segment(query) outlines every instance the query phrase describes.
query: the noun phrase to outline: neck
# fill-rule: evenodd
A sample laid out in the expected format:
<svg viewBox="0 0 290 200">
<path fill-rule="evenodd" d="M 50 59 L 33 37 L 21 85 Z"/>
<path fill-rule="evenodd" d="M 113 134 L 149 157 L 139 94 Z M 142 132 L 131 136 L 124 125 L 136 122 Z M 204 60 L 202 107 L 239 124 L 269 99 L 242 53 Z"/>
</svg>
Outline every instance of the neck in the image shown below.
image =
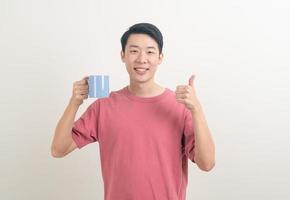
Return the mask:
<svg viewBox="0 0 290 200">
<path fill-rule="evenodd" d="M 159 95 L 164 92 L 164 88 L 156 83 L 155 82 L 147 83 L 136 83 L 130 82 L 130 85 L 128 86 L 128 90 L 133 94 L 137 96 L 144 97 L 150 97 Z"/>
</svg>

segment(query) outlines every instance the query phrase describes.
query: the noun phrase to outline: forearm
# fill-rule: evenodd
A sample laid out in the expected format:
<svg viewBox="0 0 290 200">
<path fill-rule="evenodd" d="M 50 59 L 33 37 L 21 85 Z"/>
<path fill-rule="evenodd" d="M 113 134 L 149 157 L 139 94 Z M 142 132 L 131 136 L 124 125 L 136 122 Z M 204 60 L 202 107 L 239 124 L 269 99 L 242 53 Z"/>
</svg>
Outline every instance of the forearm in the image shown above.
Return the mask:
<svg viewBox="0 0 290 200">
<path fill-rule="evenodd" d="M 74 121 L 79 105 L 75 103 L 72 101 L 70 101 L 63 114 L 58 123 L 56 127 L 52 144 L 51 149 L 52 147 L 52 151 L 58 152 L 62 152 L 66 151 L 71 143 L 72 139 L 71 133 Z"/>
<path fill-rule="evenodd" d="M 195 155 L 194 159 L 199 168 L 203 170 L 207 171 L 211 170 L 214 166 L 215 162 L 215 148 L 213 140 L 209 129 L 206 120 L 205 116 L 201 107 L 200 105 L 198 108 L 193 111 L 191 111 L 192 115 L 193 131 L 194 129 L 195 139 L 195 147 L 194 152 L 195 150 Z"/>
</svg>

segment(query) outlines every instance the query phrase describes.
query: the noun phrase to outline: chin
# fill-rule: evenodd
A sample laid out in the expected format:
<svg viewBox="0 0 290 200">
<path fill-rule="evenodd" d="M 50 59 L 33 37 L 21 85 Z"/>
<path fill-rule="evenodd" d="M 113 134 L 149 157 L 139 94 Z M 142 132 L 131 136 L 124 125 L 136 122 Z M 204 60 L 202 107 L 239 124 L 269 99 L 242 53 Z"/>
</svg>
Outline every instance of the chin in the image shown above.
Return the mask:
<svg viewBox="0 0 290 200">
<path fill-rule="evenodd" d="M 146 77 L 142 78 L 138 77 L 133 77 L 133 79 L 130 79 L 134 81 L 132 82 L 139 83 L 145 83 L 151 80 L 151 78 Z"/>
</svg>

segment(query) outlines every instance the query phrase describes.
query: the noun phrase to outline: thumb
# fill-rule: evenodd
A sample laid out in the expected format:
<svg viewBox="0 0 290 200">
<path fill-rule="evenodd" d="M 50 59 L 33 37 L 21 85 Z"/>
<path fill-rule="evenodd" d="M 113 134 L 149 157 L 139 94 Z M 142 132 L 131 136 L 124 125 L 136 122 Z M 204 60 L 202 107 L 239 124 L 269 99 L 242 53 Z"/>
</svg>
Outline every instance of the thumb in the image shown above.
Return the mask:
<svg viewBox="0 0 290 200">
<path fill-rule="evenodd" d="M 88 82 L 89 76 L 87 76 L 83 77 L 84 78 L 80 81 L 85 81 L 86 85 Z"/>
<path fill-rule="evenodd" d="M 194 78 L 195 80 L 195 75 L 191 75 L 191 76 L 188 83 L 190 86 L 193 86 Z"/>
</svg>

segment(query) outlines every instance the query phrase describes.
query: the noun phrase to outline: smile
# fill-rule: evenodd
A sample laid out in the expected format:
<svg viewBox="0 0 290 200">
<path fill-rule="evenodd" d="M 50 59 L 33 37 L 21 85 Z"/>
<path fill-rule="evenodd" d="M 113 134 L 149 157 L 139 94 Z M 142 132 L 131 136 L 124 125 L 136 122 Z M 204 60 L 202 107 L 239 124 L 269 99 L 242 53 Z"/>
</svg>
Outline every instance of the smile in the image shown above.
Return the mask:
<svg viewBox="0 0 290 200">
<path fill-rule="evenodd" d="M 148 68 L 143 68 L 135 67 L 134 70 L 140 72 L 144 72 L 150 69 Z"/>
</svg>

